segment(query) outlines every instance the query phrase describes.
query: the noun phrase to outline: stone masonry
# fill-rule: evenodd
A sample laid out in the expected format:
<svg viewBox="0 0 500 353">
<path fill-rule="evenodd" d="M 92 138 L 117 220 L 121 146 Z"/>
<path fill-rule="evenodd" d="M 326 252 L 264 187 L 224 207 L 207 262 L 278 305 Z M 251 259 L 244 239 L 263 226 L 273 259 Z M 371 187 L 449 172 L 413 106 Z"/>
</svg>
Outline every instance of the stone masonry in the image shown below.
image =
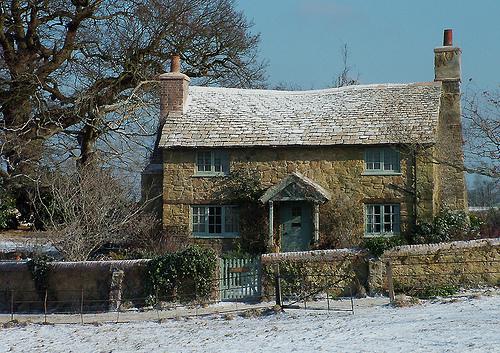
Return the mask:
<svg viewBox="0 0 500 353">
<path fill-rule="evenodd" d="M 267 188 L 275 184 L 292 172 L 300 172 L 334 194 L 344 193 L 357 201 L 362 214 L 363 203 L 392 202 L 401 204 L 401 216 L 403 225 L 411 217 L 413 197 L 406 190 L 412 188 L 412 174 L 409 159 L 402 156 L 400 175 L 364 175 L 364 147 L 356 146 L 330 146 L 325 147 L 229 149 L 231 170 L 248 169 L 257 171 L 263 186 Z M 179 225 L 189 225 L 189 205 L 219 203 L 214 194 L 215 186 L 224 177 L 195 177 L 195 162 L 196 150 L 164 150 L 163 207 L 163 224 L 166 229 L 172 229 Z M 433 205 L 433 166 L 419 160 L 417 164 L 418 212 L 421 217 L 430 217 L 434 214 Z M 358 226 L 360 239 L 363 233 L 364 220 L 361 216 Z M 241 213 L 240 217 L 253 217 Z M 320 223 L 322 218 L 320 209 Z"/>
</svg>

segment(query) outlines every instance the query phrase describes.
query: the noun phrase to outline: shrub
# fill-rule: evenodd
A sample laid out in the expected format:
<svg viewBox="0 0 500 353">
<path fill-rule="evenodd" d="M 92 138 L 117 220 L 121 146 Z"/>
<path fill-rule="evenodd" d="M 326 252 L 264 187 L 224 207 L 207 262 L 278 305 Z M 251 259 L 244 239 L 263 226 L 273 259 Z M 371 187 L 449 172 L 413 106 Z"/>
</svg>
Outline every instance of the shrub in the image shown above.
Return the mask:
<svg viewBox="0 0 500 353">
<path fill-rule="evenodd" d="M 479 229 L 480 236 L 484 238 L 493 238 L 500 237 L 500 208 L 491 208 L 491 209 L 470 214 L 471 225 Z"/>
<path fill-rule="evenodd" d="M 450 284 L 436 285 L 428 285 L 421 288 L 414 288 L 402 286 L 396 283 L 395 284 L 395 290 L 420 299 L 429 299 L 437 297 L 445 297 L 450 296 L 455 294 L 459 291 L 459 287 L 455 285 Z"/>
<path fill-rule="evenodd" d="M 412 241 L 417 244 L 434 243 L 445 242 L 459 240 L 467 240 L 479 237 L 480 229 L 482 224 L 481 220 L 474 216 L 470 217 L 465 211 L 452 211 L 445 208 L 434 218 L 432 223 L 422 223 L 418 224 L 413 234 Z"/>
<path fill-rule="evenodd" d="M 175 301 L 187 302 L 198 299 L 209 299 L 215 284 L 214 277 L 217 262 L 217 258 L 213 250 L 193 245 L 174 253 L 168 253 L 153 259 L 147 264 L 146 279 L 146 290 L 150 298 L 150 302 L 154 302 L 156 297 L 161 298 L 170 298 Z"/>
<path fill-rule="evenodd" d="M 372 255 L 376 257 L 380 257 L 385 251 L 394 247 L 406 244 L 406 242 L 404 238 L 400 236 L 385 237 L 381 236 L 379 237 L 374 237 L 368 238 L 364 240 L 364 246 Z"/>
<path fill-rule="evenodd" d="M 331 200 L 326 204 L 322 206 L 320 226 L 320 239 L 317 249 L 330 249 L 350 247 L 359 245 L 362 235 L 362 230 L 357 223 L 363 216 L 362 208 L 359 207 L 358 201 L 352 198 L 348 193 L 337 191 L 332 196 Z"/>
<path fill-rule="evenodd" d="M 0 184 L 0 229 L 5 228 L 13 228 L 17 222 L 15 216 L 16 206 L 15 202 L 15 198 L 4 190 L 2 188 Z"/>
<path fill-rule="evenodd" d="M 50 264 L 54 259 L 50 257 L 45 255 L 37 255 L 27 262 L 27 265 L 33 279 L 37 293 L 40 298 L 43 298 L 46 290 L 48 289 L 48 280 L 49 274 L 51 269 Z"/>
</svg>

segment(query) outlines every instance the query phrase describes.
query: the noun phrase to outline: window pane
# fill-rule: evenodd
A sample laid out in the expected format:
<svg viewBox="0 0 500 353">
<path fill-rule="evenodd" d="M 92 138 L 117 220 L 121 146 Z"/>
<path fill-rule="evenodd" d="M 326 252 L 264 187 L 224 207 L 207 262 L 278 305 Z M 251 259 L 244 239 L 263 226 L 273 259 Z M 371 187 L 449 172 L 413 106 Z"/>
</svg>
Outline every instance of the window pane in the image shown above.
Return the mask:
<svg viewBox="0 0 500 353">
<path fill-rule="evenodd" d="M 211 233 L 222 233 L 222 216 L 221 207 L 214 206 L 216 207 L 209 207 L 208 222 L 208 232 Z"/>
<path fill-rule="evenodd" d="M 198 152 L 197 155 L 197 171 L 202 172 L 211 171 L 211 152 Z"/>
<path fill-rule="evenodd" d="M 234 233 L 238 232 L 239 226 L 239 211 L 237 207 L 225 207 L 225 219 L 224 228 L 225 226 L 224 232 L 229 233 Z"/>
<path fill-rule="evenodd" d="M 193 216 L 193 222 L 192 224 L 193 232 L 198 233 L 205 233 L 206 231 L 206 207 L 201 207 L 197 206 L 192 208 Z"/>
<path fill-rule="evenodd" d="M 214 171 L 217 172 L 222 172 L 222 162 L 221 158 L 220 153 L 214 153 Z"/>
</svg>

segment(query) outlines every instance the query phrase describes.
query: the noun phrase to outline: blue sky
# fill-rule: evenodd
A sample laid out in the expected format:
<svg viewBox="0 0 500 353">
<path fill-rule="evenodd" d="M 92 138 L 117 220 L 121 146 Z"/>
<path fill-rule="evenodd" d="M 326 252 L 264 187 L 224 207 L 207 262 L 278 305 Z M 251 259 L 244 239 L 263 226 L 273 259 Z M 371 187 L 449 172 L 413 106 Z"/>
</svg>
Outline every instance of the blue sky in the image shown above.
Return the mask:
<svg viewBox="0 0 500 353">
<path fill-rule="evenodd" d="M 453 28 L 454 44 L 462 48 L 462 75 L 464 83 L 471 77 L 477 86 L 485 88 L 499 87 L 500 80 L 500 0 L 471 1 L 461 0 L 421 0 L 417 1 L 361 0 L 237 0 L 237 6 L 245 12 L 247 18 L 255 22 L 254 31 L 261 33 L 261 57 L 269 60 L 268 74 L 270 83 L 286 82 L 297 85 L 305 89 L 329 87 L 341 67 L 341 48 L 344 42 L 348 44 L 350 52 L 350 64 L 362 83 L 407 82 L 433 81 L 433 48 L 442 44 L 443 28 Z"/>
</svg>

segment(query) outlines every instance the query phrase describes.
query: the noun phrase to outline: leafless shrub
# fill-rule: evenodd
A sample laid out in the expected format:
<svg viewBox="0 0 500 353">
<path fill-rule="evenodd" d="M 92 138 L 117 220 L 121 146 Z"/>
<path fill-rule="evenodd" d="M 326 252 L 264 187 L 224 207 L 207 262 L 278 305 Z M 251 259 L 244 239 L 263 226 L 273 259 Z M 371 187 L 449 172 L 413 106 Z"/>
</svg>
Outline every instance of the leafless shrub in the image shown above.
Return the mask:
<svg viewBox="0 0 500 353">
<path fill-rule="evenodd" d="M 362 231 L 359 227 L 359 219 L 363 219 L 363 213 L 358 201 L 341 191 L 336 191 L 329 202 L 322 206 L 321 210 L 320 229 L 320 240 L 317 247 L 321 249 L 343 248 L 350 247 L 359 243 L 362 238 Z"/>
<path fill-rule="evenodd" d="M 88 260 L 102 247 L 107 244 L 124 244 L 138 238 L 143 238 L 155 232 L 156 224 L 154 217 L 144 212 L 144 204 L 140 204 L 135 201 L 131 189 L 124 185 L 108 170 L 88 164 L 85 168 L 73 169 L 68 172 L 57 170 L 46 173 L 39 181 L 33 196 L 33 200 L 37 213 L 47 230 L 46 235 L 55 248 L 59 250 L 66 260 L 75 261 L 83 261 Z"/>
</svg>

